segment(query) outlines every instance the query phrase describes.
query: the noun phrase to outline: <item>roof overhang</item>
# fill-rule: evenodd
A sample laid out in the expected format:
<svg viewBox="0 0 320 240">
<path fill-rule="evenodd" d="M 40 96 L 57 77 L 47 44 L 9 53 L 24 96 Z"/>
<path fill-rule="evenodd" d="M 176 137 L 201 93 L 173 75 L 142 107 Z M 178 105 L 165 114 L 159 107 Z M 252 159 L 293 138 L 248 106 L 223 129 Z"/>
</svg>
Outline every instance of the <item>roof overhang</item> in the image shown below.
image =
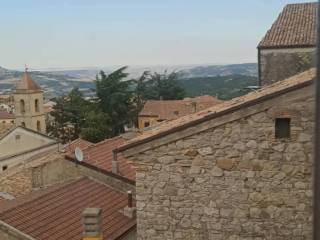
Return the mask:
<svg viewBox="0 0 320 240">
<path fill-rule="evenodd" d="M 130 149 L 150 142 L 157 139 L 162 138 L 169 135 L 177 132 L 182 131 L 200 124 L 220 117 L 225 116 L 224 115 L 233 113 L 239 110 L 247 108 L 264 102 L 270 99 L 274 98 L 283 94 L 287 93 L 306 87 L 311 86 L 314 82 L 314 78 L 288 87 L 275 92 L 270 93 L 254 99 L 239 104 L 225 109 L 219 112 L 214 112 L 201 118 L 188 122 L 182 125 L 177 126 L 150 136 L 140 140 L 123 145 L 114 150 L 115 153 L 123 152 Z"/>
</svg>

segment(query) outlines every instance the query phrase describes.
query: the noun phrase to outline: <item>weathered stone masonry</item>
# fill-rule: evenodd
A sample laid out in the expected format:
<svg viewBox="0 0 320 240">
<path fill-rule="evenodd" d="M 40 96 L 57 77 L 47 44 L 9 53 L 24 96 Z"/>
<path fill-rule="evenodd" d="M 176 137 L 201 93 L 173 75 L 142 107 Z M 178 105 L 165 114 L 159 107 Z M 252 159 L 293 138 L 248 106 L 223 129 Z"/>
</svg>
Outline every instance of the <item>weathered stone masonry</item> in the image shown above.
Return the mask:
<svg viewBox="0 0 320 240">
<path fill-rule="evenodd" d="M 138 234 L 138 240 L 182 239 L 189 240 L 226 239 L 230 240 L 247 239 L 273 239 L 312 239 L 312 143 L 314 108 L 313 86 L 309 86 L 277 97 L 239 111 L 225 115 L 194 127 L 204 130 L 200 133 L 188 136 L 188 132 L 193 132 L 192 128 L 174 133 L 186 137 L 166 144 L 165 138 L 150 143 L 149 150 L 129 154 L 137 166 L 136 187 Z M 278 117 L 291 117 L 291 139 L 275 139 L 274 119 Z"/>
<path fill-rule="evenodd" d="M 259 73 L 259 80 L 261 86 L 265 86 L 285 79 L 307 70 L 315 66 L 315 47 L 309 47 L 307 48 L 295 48 L 263 49 L 258 49 Z"/>
</svg>

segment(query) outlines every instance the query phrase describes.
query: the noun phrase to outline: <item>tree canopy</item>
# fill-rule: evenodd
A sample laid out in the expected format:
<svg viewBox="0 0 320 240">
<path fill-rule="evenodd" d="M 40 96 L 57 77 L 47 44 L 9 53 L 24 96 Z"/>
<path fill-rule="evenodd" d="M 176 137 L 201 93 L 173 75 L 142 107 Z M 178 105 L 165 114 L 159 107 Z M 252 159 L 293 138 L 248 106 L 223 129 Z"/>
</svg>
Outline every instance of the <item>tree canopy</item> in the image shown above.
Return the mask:
<svg viewBox="0 0 320 240">
<path fill-rule="evenodd" d="M 56 104 L 51 115 L 54 121 L 48 125 L 48 130 L 51 135 L 60 139 L 63 143 L 81 137 L 91 142 L 98 142 L 106 138 L 110 138 L 118 135 L 124 132 L 127 125 L 137 125 L 138 114 L 142 109 L 146 101 L 150 99 L 160 99 L 167 100 L 182 99 L 185 94 L 184 90 L 180 85 L 176 73 L 164 74 L 145 72 L 137 79 L 127 79 L 128 75 L 125 71 L 128 67 L 123 67 L 107 75 L 103 70 L 96 77 L 96 92 L 97 98 L 89 101 L 84 99 L 79 89 L 75 88 L 66 96 L 56 99 Z"/>
</svg>

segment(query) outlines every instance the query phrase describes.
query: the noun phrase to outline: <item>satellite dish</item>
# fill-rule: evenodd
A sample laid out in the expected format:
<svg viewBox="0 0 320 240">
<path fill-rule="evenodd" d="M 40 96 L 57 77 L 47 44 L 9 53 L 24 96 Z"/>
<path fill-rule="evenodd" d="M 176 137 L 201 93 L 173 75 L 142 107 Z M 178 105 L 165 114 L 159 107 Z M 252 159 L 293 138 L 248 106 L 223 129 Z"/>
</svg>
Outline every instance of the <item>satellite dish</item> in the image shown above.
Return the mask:
<svg viewBox="0 0 320 240">
<path fill-rule="evenodd" d="M 83 160 L 83 154 L 82 150 L 78 147 L 75 148 L 75 153 L 76 159 L 80 162 L 84 161 Z"/>
</svg>

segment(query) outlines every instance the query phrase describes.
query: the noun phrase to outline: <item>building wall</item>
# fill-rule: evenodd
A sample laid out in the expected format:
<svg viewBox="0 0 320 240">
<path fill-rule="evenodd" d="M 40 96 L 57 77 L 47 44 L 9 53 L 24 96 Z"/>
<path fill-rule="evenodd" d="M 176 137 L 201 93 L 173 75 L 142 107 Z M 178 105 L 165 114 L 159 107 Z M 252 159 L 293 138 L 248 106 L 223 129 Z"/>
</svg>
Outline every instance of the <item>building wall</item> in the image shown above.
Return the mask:
<svg viewBox="0 0 320 240">
<path fill-rule="evenodd" d="M 69 162 L 65 160 L 63 154 L 56 152 L 47 153 L 43 153 L 36 158 L 25 163 L 19 165 L 14 168 L 9 169 L 0 175 L 0 191 L 9 193 L 16 197 L 30 193 L 32 190 L 51 185 L 68 181 L 80 177 L 79 171 L 74 165 Z"/>
<path fill-rule="evenodd" d="M 15 106 L 16 124 L 17 126 L 21 126 L 23 121 L 25 123 L 25 127 L 29 128 L 33 130 L 38 131 L 37 123 L 39 120 L 40 124 L 40 130 L 42 133 L 46 133 L 45 116 L 43 104 L 43 93 L 41 92 L 34 92 L 32 93 L 15 93 L 14 96 Z M 20 104 L 20 100 L 24 100 L 25 104 L 25 112 L 22 111 Z M 36 99 L 39 101 L 39 111 L 37 112 L 35 107 L 35 103 Z"/>
<path fill-rule="evenodd" d="M 309 87 L 291 92 L 248 108 L 214 119 L 196 126 L 153 141 L 148 145 L 137 147 L 124 153 L 131 158 L 137 167 L 136 182 L 137 216 L 137 234 L 139 240 L 177 239 L 190 240 L 232 240 L 265 239 L 269 240 L 302 239 L 312 239 L 312 140 L 314 128 L 314 104 L 313 85 Z M 279 117 L 291 118 L 291 139 L 275 139 L 275 119 Z M 203 132 L 187 136 L 196 128 L 203 129 Z M 184 137 L 179 140 L 173 140 L 180 136 Z"/>
<path fill-rule="evenodd" d="M 3 126 L 14 125 L 15 121 L 15 119 L 0 119 L 0 127 L 2 125 Z"/>
<path fill-rule="evenodd" d="M 262 49 L 258 50 L 259 52 L 260 84 L 263 86 L 271 84 L 278 81 L 283 80 L 287 78 L 309 69 L 315 65 L 315 48 L 294 48 L 292 49 Z"/>
<path fill-rule="evenodd" d="M 58 150 L 59 146 L 59 144 L 58 143 L 54 143 L 46 146 L 41 147 L 37 149 L 32 149 L 34 150 L 22 152 L 16 155 L 1 157 L 0 160 L 0 174 L 5 171 L 21 163 L 24 163 L 31 159 L 32 159 L 32 157 L 41 153 L 46 152 L 50 150 Z"/>
<path fill-rule="evenodd" d="M 124 193 L 130 190 L 135 194 L 135 185 L 121 180 L 97 170 L 90 168 L 69 160 L 64 159 L 64 154 L 53 151 L 49 153 L 42 153 L 34 159 L 29 160 L 24 163 L 22 163 L 15 167 L 7 170 L 0 175 L 0 192 L 6 192 L 16 197 L 22 195 L 29 193 L 33 190 L 58 183 L 62 183 L 71 180 L 86 176 L 93 178 L 103 183 Z"/>
<path fill-rule="evenodd" d="M 117 240 L 136 240 L 137 238 L 136 229 L 135 229 L 131 231 L 124 236 L 120 237 L 121 238 L 117 238 Z"/>
<path fill-rule="evenodd" d="M 56 142 L 55 140 L 42 136 L 36 133 L 33 133 L 30 131 L 25 130 L 21 128 L 16 128 L 16 129 L 3 138 L 0 142 L 0 159 L 5 156 L 15 155 L 16 154 L 34 149 Z"/>
<path fill-rule="evenodd" d="M 154 125 L 158 123 L 159 123 L 158 120 L 160 118 L 152 116 L 147 117 L 149 116 L 139 116 L 138 119 L 138 123 L 139 129 L 142 129 L 146 127 L 146 123 L 150 124 L 148 125 L 150 126 Z"/>
</svg>

